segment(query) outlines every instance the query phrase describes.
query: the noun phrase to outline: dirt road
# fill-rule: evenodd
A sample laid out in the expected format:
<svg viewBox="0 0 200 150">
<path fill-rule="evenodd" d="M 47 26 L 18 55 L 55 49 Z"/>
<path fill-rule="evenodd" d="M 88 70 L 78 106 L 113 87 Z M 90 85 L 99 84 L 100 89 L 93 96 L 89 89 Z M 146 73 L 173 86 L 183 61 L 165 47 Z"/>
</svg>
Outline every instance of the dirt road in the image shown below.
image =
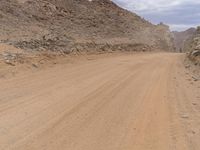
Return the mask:
<svg viewBox="0 0 200 150">
<path fill-rule="evenodd" d="M 156 53 L 154 54 L 127 54 L 95 59 L 84 60 L 66 64 L 58 65 L 43 70 L 22 72 L 11 78 L 0 78 L 0 149 L 3 150 L 200 150 L 200 81 L 194 81 L 182 64 L 183 54 Z"/>
</svg>

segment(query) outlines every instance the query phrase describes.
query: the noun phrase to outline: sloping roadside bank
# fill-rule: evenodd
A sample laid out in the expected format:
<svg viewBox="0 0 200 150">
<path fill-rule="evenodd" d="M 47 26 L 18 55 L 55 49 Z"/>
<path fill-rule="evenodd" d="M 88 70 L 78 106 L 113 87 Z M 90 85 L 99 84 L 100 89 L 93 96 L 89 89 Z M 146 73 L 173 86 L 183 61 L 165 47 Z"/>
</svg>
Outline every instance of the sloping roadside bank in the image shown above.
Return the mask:
<svg viewBox="0 0 200 150">
<path fill-rule="evenodd" d="M 76 51 L 69 54 L 63 53 L 62 51 L 58 52 L 50 51 L 43 50 L 45 51 L 29 51 L 14 47 L 15 46 L 4 44 L 0 44 L 0 78 L 5 78 L 13 76 L 20 72 L 29 71 L 35 71 L 55 66 L 56 65 L 60 65 L 68 63 L 75 63 L 84 60 L 91 61 L 95 59 L 111 57 L 114 57 L 120 55 L 138 55 L 143 53 L 144 52 L 142 50 L 138 51 L 134 50 L 136 51 L 130 50 L 131 51 L 123 50 L 111 50 L 106 49 L 106 51 L 105 51 L 101 49 L 93 51 L 94 50 L 88 51 Z M 153 53 L 150 51 L 146 52 L 144 53 Z"/>
</svg>

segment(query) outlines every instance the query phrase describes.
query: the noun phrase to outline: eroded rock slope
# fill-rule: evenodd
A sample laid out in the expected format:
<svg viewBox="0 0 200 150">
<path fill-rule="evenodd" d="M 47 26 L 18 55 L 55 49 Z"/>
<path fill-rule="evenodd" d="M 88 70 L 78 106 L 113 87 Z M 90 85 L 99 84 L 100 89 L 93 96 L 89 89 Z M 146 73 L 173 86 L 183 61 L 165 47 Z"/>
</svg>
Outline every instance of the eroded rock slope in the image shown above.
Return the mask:
<svg viewBox="0 0 200 150">
<path fill-rule="evenodd" d="M 27 50 L 43 50 L 62 51 L 66 53 L 75 52 L 109 51 L 120 50 L 137 51 L 164 50 L 169 51 L 173 49 L 172 37 L 168 26 L 164 25 L 165 24 L 154 25 L 135 14 L 121 8 L 109 0 L 95 0 L 91 1 L 85 0 L 1 0 L 0 11 L 0 39 L 2 43 L 8 43 L 20 48 Z"/>
</svg>

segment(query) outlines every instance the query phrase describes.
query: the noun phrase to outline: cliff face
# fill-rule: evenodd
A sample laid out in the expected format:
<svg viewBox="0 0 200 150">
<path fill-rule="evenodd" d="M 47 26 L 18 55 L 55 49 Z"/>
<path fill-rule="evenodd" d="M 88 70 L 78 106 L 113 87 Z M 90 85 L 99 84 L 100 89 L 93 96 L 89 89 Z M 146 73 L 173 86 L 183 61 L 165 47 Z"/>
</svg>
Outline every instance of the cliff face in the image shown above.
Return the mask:
<svg viewBox="0 0 200 150">
<path fill-rule="evenodd" d="M 86 0 L 1 0 L 0 11 L 0 40 L 5 43 L 9 43 L 17 47 L 25 49 L 37 50 L 44 49 L 56 51 L 63 51 L 68 53 L 74 51 L 121 50 L 141 50 L 145 51 L 154 50 L 166 50 L 168 51 L 173 49 L 172 39 L 168 27 L 162 24 L 156 26 L 143 19 L 137 15 L 121 8 L 109 0 L 94 0 L 90 1 Z"/>
</svg>

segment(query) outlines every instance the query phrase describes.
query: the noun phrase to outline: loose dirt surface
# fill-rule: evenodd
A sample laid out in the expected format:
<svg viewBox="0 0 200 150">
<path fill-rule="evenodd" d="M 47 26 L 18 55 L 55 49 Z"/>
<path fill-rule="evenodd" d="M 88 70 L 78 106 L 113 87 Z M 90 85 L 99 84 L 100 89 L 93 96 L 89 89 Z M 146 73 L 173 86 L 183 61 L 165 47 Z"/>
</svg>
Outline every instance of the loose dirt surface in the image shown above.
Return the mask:
<svg viewBox="0 0 200 150">
<path fill-rule="evenodd" d="M 34 71 L 21 72 L 14 76 L 9 78 L 0 78 L 0 149 L 3 150 L 200 150 L 200 81 L 194 81 L 190 74 L 183 65 L 184 54 L 162 53 L 155 53 L 153 54 L 125 54 L 96 59 L 95 56 L 88 60 L 78 60 L 70 63 L 57 65 L 50 68 L 41 69 Z"/>
</svg>

